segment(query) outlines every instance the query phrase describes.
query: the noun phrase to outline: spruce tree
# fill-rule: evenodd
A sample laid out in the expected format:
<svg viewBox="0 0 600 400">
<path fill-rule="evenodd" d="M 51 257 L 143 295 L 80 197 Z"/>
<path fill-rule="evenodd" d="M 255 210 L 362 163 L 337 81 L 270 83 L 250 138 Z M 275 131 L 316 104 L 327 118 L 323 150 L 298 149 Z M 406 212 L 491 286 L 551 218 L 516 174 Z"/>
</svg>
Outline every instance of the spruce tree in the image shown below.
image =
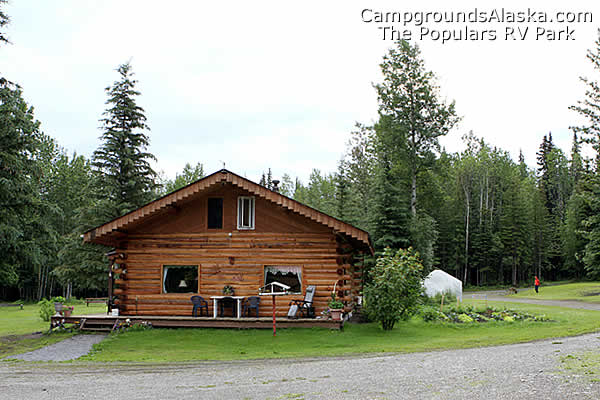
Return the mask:
<svg viewBox="0 0 600 400">
<path fill-rule="evenodd" d="M 586 216 L 578 216 L 582 220 L 580 224 L 581 228 L 581 233 L 585 241 L 585 248 L 582 258 L 588 276 L 595 278 L 600 277 L 600 80 L 581 77 L 581 81 L 586 85 L 585 99 L 570 107 L 588 120 L 586 125 L 571 128 L 574 132 L 579 134 L 582 142 L 590 144 L 595 152 L 595 160 L 592 171 L 581 179 L 581 200 L 587 212 Z M 598 38 L 595 42 L 595 49 L 588 51 L 587 58 L 591 61 L 596 72 L 600 74 L 600 30 L 598 30 Z"/>
<path fill-rule="evenodd" d="M 112 202 L 116 213 L 123 213 L 139 207 L 151 200 L 154 196 L 156 172 L 150 167 L 150 160 L 155 160 L 154 156 L 146 150 L 149 145 L 149 137 L 143 132 L 149 130 L 143 108 L 137 105 L 135 98 L 141 94 L 135 88 L 137 81 L 133 77 L 130 62 L 117 67 L 120 79 L 105 89 L 108 96 L 106 103 L 108 106 L 101 120 L 103 132 L 101 136 L 102 143 L 93 155 L 93 166 L 98 174 L 101 191 L 100 195 Z"/>
<path fill-rule="evenodd" d="M 0 44 L 5 43 L 9 43 L 9 41 L 4 31 L 6 25 L 8 25 L 10 21 L 10 18 L 3 12 L 2 7 L 9 2 L 6 0 L 0 0 Z"/>
</svg>

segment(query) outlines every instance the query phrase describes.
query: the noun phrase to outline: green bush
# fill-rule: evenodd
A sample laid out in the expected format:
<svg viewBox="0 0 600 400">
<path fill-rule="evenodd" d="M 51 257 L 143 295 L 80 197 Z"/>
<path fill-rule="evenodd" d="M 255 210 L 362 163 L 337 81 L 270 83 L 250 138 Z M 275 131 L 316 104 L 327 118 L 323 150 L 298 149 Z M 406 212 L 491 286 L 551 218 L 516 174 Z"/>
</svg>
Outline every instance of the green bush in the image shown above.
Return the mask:
<svg viewBox="0 0 600 400">
<path fill-rule="evenodd" d="M 400 249 L 394 253 L 390 248 L 386 248 L 382 256 L 378 258 L 376 265 L 369 271 L 373 282 L 365 286 L 364 293 L 366 301 L 365 311 L 371 320 L 380 322 L 384 330 L 391 330 L 397 321 L 408 319 L 416 310 L 422 291 L 422 281 L 423 267 L 416 253 L 410 248 L 406 250 Z"/>
<path fill-rule="evenodd" d="M 421 306 L 420 314 L 424 322 L 432 322 L 446 319 L 445 315 L 436 308 L 435 307 L 427 306 L 423 306 L 422 308 Z"/>
<path fill-rule="evenodd" d="M 51 316 L 55 313 L 54 303 L 53 302 L 46 299 L 44 299 L 37 303 L 40 307 L 39 314 L 40 314 L 40 318 L 44 321 L 50 321 Z"/>
<path fill-rule="evenodd" d="M 470 323 L 474 322 L 474 320 L 473 318 L 466 314 L 463 313 L 458 315 L 458 320 L 463 323 Z"/>
</svg>

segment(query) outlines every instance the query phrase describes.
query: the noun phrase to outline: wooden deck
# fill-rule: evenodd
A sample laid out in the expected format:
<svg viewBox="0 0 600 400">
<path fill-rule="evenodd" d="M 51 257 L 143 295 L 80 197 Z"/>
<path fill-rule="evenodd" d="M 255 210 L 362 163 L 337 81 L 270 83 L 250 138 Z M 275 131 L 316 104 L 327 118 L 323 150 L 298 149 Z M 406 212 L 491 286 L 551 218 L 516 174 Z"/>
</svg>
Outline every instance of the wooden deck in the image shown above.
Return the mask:
<svg viewBox="0 0 600 400">
<path fill-rule="evenodd" d="M 80 325 L 82 330 L 89 331 L 111 331 L 118 322 L 123 322 L 128 319 L 133 323 L 140 323 L 144 322 L 151 323 L 154 328 L 223 328 L 246 329 L 272 329 L 272 318 L 263 317 L 257 318 L 228 318 L 196 317 L 174 316 L 123 316 L 99 315 L 74 315 L 67 317 L 62 317 L 52 316 L 50 322 L 52 328 L 61 324 L 71 324 Z M 344 321 L 334 321 L 326 319 L 297 319 L 277 318 L 277 329 L 294 328 L 311 328 L 315 327 L 342 330 L 344 325 Z"/>
</svg>

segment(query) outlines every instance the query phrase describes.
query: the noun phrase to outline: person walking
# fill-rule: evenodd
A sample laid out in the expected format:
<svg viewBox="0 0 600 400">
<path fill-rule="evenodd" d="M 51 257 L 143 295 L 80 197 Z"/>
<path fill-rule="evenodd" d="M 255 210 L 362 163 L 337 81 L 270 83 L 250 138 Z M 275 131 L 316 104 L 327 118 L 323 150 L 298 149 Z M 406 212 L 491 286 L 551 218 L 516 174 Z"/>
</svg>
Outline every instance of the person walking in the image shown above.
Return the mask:
<svg viewBox="0 0 600 400">
<path fill-rule="evenodd" d="M 538 288 L 539 290 L 540 282 L 537 276 L 535 276 L 535 280 L 534 284 L 536 293 L 539 293 Z"/>
</svg>

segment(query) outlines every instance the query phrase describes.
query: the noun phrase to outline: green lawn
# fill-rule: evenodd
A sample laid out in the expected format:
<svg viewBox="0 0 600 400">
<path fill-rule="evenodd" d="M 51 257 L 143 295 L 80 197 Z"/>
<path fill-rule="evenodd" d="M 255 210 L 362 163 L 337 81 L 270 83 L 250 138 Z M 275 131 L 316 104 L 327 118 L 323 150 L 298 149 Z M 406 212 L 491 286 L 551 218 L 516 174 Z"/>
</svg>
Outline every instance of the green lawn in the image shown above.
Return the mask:
<svg viewBox="0 0 600 400">
<path fill-rule="evenodd" d="M 0 307 L 0 358 L 13 354 L 18 354 L 24 352 L 33 350 L 61 340 L 72 335 L 68 334 L 37 335 L 37 337 L 20 337 L 23 335 L 29 335 L 36 332 L 44 332 L 48 331 L 50 327 L 50 323 L 42 320 L 39 315 L 39 306 L 32 304 L 26 304 L 22 310 L 18 307 Z M 88 307 L 84 304 L 73 305 L 75 314 L 97 314 L 106 312 L 106 306 L 103 304 L 92 304 Z"/>
<path fill-rule="evenodd" d="M 509 304 L 502 302 L 488 302 L 492 306 L 502 309 L 506 307 L 548 317 L 556 322 L 491 322 L 480 324 L 460 324 L 424 323 L 418 318 L 397 324 L 391 332 L 385 332 L 376 324 L 346 324 L 345 330 L 341 332 L 324 329 L 279 329 L 276 337 L 268 330 L 192 329 L 161 329 L 113 334 L 96 346 L 91 354 L 83 360 L 106 362 L 116 361 L 171 362 L 206 360 L 225 360 L 330 356 L 362 353 L 411 352 L 484 346 L 523 342 L 546 338 L 576 335 L 600 330 L 600 312 L 525 304 Z M 15 340 L 14 336 L 48 330 L 49 324 L 40 320 L 36 305 L 27 305 L 23 311 L 16 308 L 0 308 L 0 358 L 30 350 L 64 339 L 71 334 L 56 334 L 23 340 Z M 76 305 L 75 312 L 79 314 L 104 312 L 104 305 Z M 484 301 L 468 299 L 464 303 L 483 307 Z"/>
<path fill-rule="evenodd" d="M 343 355 L 360 353 L 411 352 L 496 345 L 530 341 L 539 339 L 575 335 L 596 331 L 600 329 L 600 312 L 521 304 L 510 304 L 509 308 L 547 316 L 556 322 L 491 322 L 480 324 L 457 324 L 425 323 L 417 318 L 407 322 L 399 323 L 391 332 L 384 332 L 375 324 L 346 324 L 345 330 L 341 332 L 322 329 L 281 329 L 274 338 L 270 330 L 173 329 L 158 329 L 124 333 L 111 336 L 95 347 L 93 352 L 84 360 L 105 362 L 118 361 L 166 362 L 180 362 L 202 360 L 220 360 L 307 357 Z M 489 303 L 498 308 L 507 307 L 506 303 Z M 483 306 L 483 301 L 473 301 L 477 305 Z M 469 299 L 466 304 L 474 303 Z"/>
<path fill-rule="evenodd" d="M 0 307 L 0 337 L 11 335 L 20 335 L 46 331 L 50 328 L 50 323 L 42 320 L 39 315 L 39 306 L 35 304 L 25 304 L 23 311 L 18 307 Z M 106 312 L 106 305 L 94 303 L 87 306 L 84 304 L 77 304 L 73 306 L 74 308 L 73 314 L 79 315 L 84 314 L 97 314 Z"/>
<path fill-rule="evenodd" d="M 517 298 L 527 298 L 545 300 L 575 300 L 596 303 L 600 303 L 600 282 L 580 282 L 554 286 L 549 286 L 541 285 L 537 294 L 533 288 L 526 290 L 521 290 L 518 294 L 510 296 Z"/>
</svg>

